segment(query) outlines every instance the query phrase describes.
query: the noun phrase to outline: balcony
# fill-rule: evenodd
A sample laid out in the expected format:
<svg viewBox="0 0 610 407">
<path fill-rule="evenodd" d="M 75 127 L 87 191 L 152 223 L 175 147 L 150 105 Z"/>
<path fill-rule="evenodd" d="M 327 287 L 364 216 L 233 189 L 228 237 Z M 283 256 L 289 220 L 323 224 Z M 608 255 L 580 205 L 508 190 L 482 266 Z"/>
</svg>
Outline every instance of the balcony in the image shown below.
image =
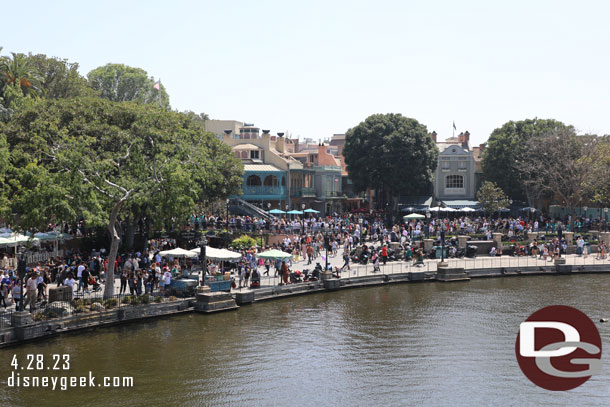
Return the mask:
<svg viewBox="0 0 610 407">
<path fill-rule="evenodd" d="M 239 196 L 243 199 L 286 199 L 286 187 L 282 186 L 246 186 L 242 188 L 244 193 Z"/>
<path fill-rule="evenodd" d="M 344 192 L 336 191 L 326 191 L 325 193 L 325 197 L 328 198 L 342 198 L 344 194 L 342 193 Z"/>
<path fill-rule="evenodd" d="M 291 191 L 293 197 L 314 197 L 316 196 L 316 192 L 315 188 L 296 188 Z"/>
</svg>

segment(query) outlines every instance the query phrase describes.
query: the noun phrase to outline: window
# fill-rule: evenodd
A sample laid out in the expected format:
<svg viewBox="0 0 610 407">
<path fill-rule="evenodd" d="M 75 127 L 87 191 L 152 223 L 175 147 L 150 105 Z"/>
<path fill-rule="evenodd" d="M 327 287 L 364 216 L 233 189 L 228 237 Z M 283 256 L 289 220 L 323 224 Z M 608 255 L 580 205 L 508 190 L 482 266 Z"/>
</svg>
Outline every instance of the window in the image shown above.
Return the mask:
<svg viewBox="0 0 610 407">
<path fill-rule="evenodd" d="M 464 185 L 463 176 L 459 175 L 450 175 L 446 177 L 446 188 L 451 189 L 463 189 Z"/>
<path fill-rule="evenodd" d="M 459 161 L 458 164 L 458 168 L 462 169 L 466 169 L 467 167 L 467 162 L 465 161 Z"/>
<path fill-rule="evenodd" d="M 450 167 L 450 162 L 448 161 L 442 161 L 442 169 L 449 169 Z"/>
<path fill-rule="evenodd" d="M 279 181 L 277 177 L 272 175 L 269 175 L 265 177 L 264 181 L 264 185 L 267 186 L 279 186 Z"/>
<path fill-rule="evenodd" d="M 247 186 L 260 186 L 261 184 L 261 178 L 256 175 L 251 175 L 247 177 Z"/>
<path fill-rule="evenodd" d="M 259 151 L 257 150 L 252 150 L 254 151 L 250 151 L 250 159 L 259 159 Z"/>
</svg>

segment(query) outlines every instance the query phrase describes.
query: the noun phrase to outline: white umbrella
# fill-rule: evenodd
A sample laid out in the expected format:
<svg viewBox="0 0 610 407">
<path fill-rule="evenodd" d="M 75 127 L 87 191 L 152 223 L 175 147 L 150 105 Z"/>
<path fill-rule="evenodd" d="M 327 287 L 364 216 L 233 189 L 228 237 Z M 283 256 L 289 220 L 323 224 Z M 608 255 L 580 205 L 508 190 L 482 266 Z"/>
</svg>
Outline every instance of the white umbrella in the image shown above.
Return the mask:
<svg viewBox="0 0 610 407">
<path fill-rule="evenodd" d="M 414 213 L 413 213 L 403 216 L 403 219 L 424 219 L 425 217 L 425 215 L 418 214 Z"/>
<path fill-rule="evenodd" d="M 457 210 L 453 208 L 449 207 L 445 207 L 447 208 L 441 208 L 441 211 L 450 212 L 456 212 Z"/>
<path fill-rule="evenodd" d="M 198 256 L 196 253 L 180 248 L 177 248 L 173 249 L 164 251 L 160 251 L 159 254 L 164 257 L 185 258 L 194 258 Z"/>
<path fill-rule="evenodd" d="M 464 207 L 460 209 L 460 211 L 465 212 L 476 212 L 476 210 L 470 207 Z"/>
<path fill-rule="evenodd" d="M 16 233 L 14 234 L 9 235 L 11 236 L 4 237 L 0 237 L 0 246 L 5 246 L 10 245 L 10 246 L 19 244 L 20 243 L 24 243 L 30 241 L 35 242 L 41 240 L 35 237 L 30 237 L 20 234 Z"/>
<path fill-rule="evenodd" d="M 442 210 L 444 208 L 438 207 L 433 207 L 429 208 L 429 211 L 432 212 L 438 212 Z"/>
<path fill-rule="evenodd" d="M 210 247 L 206 247 L 206 258 L 214 260 L 229 261 L 236 261 L 240 260 L 242 256 L 240 253 L 231 251 L 226 249 L 221 249 Z M 200 248 L 196 248 L 189 251 L 195 253 L 198 255 L 200 254 Z"/>
</svg>

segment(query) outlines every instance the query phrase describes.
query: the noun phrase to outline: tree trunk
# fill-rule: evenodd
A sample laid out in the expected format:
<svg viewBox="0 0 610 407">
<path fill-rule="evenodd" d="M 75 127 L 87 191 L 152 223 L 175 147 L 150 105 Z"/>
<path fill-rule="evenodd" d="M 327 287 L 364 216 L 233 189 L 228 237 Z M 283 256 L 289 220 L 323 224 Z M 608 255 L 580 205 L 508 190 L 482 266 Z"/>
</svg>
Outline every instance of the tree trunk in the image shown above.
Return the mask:
<svg viewBox="0 0 610 407">
<path fill-rule="evenodd" d="M 114 268 L 120 242 L 121 236 L 117 226 L 118 224 L 118 217 L 119 211 L 129 194 L 126 194 L 123 198 L 116 203 L 112 210 L 107 229 L 110 234 L 111 242 L 108 260 L 108 267 L 105 284 L 104 299 L 114 297 Z"/>
</svg>

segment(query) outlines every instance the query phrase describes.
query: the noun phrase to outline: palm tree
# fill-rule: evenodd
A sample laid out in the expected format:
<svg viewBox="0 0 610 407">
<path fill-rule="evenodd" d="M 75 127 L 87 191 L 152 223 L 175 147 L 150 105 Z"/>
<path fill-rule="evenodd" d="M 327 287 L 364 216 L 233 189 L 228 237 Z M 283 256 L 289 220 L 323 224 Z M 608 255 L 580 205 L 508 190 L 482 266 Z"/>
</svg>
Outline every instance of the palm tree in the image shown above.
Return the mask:
<svg viewBox="0 0 610 407">
<path fill-rule="evenodd" d="M 31 94 L 35 95 L 41 92 L 40 84 L 41 80 L 39 74 L 36 70 L 30 63 L 26 55 L 22 54 L 11 53 L 13 58 L 5 57 L 0 58 L 0 74 L 5 86 L 8 85 L 21 88 L 23 95 Z"/>
</svg>

